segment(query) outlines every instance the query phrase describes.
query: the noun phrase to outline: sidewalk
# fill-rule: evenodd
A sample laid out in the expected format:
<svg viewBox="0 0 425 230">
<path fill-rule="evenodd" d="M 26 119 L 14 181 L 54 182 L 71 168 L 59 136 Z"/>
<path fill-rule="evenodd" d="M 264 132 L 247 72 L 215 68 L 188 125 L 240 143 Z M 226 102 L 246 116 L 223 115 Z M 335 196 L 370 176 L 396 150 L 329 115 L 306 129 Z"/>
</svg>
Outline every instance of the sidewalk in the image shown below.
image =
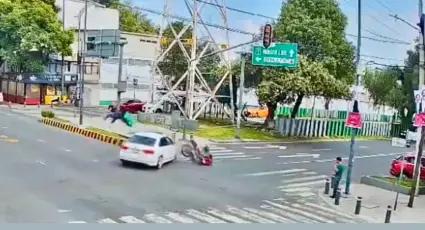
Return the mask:
<svg viewBox="0 0 425 230">
<path fill-rule="evenodd" d="M 104 120 L 103 117 L 95 116 L 91 116 L 84 113 L 83 122 L 83 126 L 96 128 L 112 132 L 126 136 L 132 135 L 133 133 L 142 131 L 155 132 L 160 132 L 172 137 L 173 131 L 168 129 L 157 126 L 141 124 L 142 123 L 137 122 L 134 127 L 130 128 L 120 121 L 116 121 L 115 123 L 111 125 L 109 120 Z M 44 109 L 49 110 L 53 110 L 56 117 L 60 119 L 67 120 L 74 124 L 79 125 L 79 113 L 77 112 L 66 111 L 53 108 L 53 109 L 47 106 L 37 108 L 37 106 L 28 106 L 25 108 L 12 108 L 12 111 L 36 117 L 41 119 L 41 111 Z M 207 145 L 211 143 L 207 140 L 202 138 L 194 138 L 201 145 Z M 179 140 L 183 138 L 183 134 L 176 132 L 176 140 Z M 189 135 L 185 136 L 188 140 Z"/>
<path fill-rule="evenodd" d="M 358 196 L 362 197 L 362 205 L 360 215 L 361 218 L 370 221 L 368 222 L 384 223 L 386 213 L 388 204 L 394 207 L 394 205 L 396 194 L 395 192 L 385 190 L 371 186 L 360 184 L 352 184 L 352 188 L 351 190 L 353 194 L 346 197 L 341 198 L 339 206 L 334 205 L 334 199 L 330 199 L 328 195 L 323 194 L 323 188 L 319 192 L 320 198 L 335 208 L 343 212 L 350 214 L 354 214 L 356 204 L 356 200 Z M 415 197 L 414 206 L 413 208 L 408 208 L 407 205 L 409 197 L 407 195 L 399 194 L 397 209 L 392 211 L 391 219 L 390 223 L 425 223 L 425 196 Z"/>
</svg>

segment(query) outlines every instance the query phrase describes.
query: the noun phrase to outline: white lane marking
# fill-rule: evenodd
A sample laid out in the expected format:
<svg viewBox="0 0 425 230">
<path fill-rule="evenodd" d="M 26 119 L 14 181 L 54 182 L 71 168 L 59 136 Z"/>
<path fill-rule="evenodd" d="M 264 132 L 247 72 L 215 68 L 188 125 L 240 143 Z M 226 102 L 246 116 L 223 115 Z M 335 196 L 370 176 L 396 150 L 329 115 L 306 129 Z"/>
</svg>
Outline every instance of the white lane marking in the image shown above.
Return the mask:
<svg viewBox="0 0 425 230">
<path fill-rule="evenodd" d="M 320 156 L 320 154 L 310 154 L 298 153 L 295 155 L 282 155 L 277 157 L 282 158 L 289 158 L 304 157 L 308 157 L 319 158 Z"/>
<path fill-rule="evenodd" d="M 227 211 L 233 214 L 240 216 L 244 218 L 252 221 L 256 223 L 277 223 L 275 222 L 270 220 L 254 214 L 237 208 L 231 206 L 227 206 Z"/>
<path fill-rule="evenodd" d="M 289 212 L 276 208 L 272 206 L 266 205 L 261 205 L 260 208 L 270 211 L 285 217 L 295 220 L 300 223 L 319 223 L 316 221 L 308 219 L 303 216 L 292 214 L 294 213 Z"/>
<path fill-rule="evenodd" d="M 312 192 L 303 192 L 301 193 L 291 194 L 295 196 L 307 197 L 316 196 L 316 194 Z"/>
<path fill-rule="evenodd" d="M 72 224 L 75 223 L 75 224 L 82 223 L 88 223 L 85 221 L 69 221 L 68 223 Z"/>
<path fill-rule="evenodd" d="M 251 158 L 242 158 L 232 159 L 235 160 L 260 160 L 263 158 L 259 157 L 253 157 Z"/>
<path fill-rule="evenodd" d="M 126 223 L 147 223 L 141 220 L 136 218 L 137 217 L 131 216 L 125 216 L 121 217 L 118 219 Z"/>
<path fill-rule="evenodd" d="M 336 210 L 330 208 L 324 207 L 323 206 L 307 202 L 309 203 L 303 203 L 307 206 L 312 207 L 310 208 L 320 209 L 326 212 L 331 213 L 334 215 L 338 215 L 343 217 L 351 219 L 355 218 L 355 217 Z"/>
<path fill-rule="evenodd" d="M 280 216 L 276 214 L 264 211 L 251 208 L 243 208 L 244 210 L 260 216 L 264 216 L 264 217 L 277 222 L 280 223 L 296 223 L 296 222 L 286 218 Z"/>
<path fill-rule="evenodd" d="M 228 214 L 219 210 L 218 210 L 211 208 L 207 211 L 207 212 L 212 215 L 216 216 L 227 221 L 234 223 L 251 223 L 251 222 L 244 220 L 234 216 Z"/>
<path fill-rule="evenodd" d="M 281 174 L 287 174 L 297 172 L 301 172 L 308 171 L 305 169 L 289 169 L 287 170 L 283 170 L 273 171 L 263 172 L 255 173 L 245 174 L 242 176 L 255 176 L 253 177 L 260 176 L 265 176 Z"/>
<path fill-rule="evenodd" d="M 301 182 L 306 181 L 319 180 L 328 178 L 328 176 L 324 175 L 320 175 L 316 176 L 312 176 L 297 178 L 285 180 L 280 181 L 283 183 L 288 183 Z"/>
<path fill-rule="evenodd" d="M 152 222 L 162 224 L 168 224 L 172 223 L 172 222 L 168 220 L 154 214 L 147 214 L 143 216 L 145 217 L 144 218 L 149 221 Z"/>
<path fill-rule="evenodd" d="M 367 146 L 359 146 L 359 149 L 366 149 L 370 147 Z"/>
<path fill-rule="evenodd" d="M 286 199 L 282 198 L 276 198 L 272 200 L 276 201 L 284 201 Z"/>
<path fill-rule="evenodd" d="M 97 159 L 93 159 L 92 162 L 97 163 L 99 161 Z"/>
<path fill-rule="evenodd" d="M 211 149 L 209 150 L 226 150 L 226 148 L 224 147 L 210 147 L 212 146 L 208 147 Z"/>
<path fill-rule="evenodd" d="M 306 175 L 317 175 L 317 173 L 315 172 L 304 172 L 301 174 Z"/>
<path fill-rule="evenodd" d="M 113 220 L 109 218 L 106 218 L 104 219 L 99 220 L 96 222 L 101 223 L 118 223 Z"/>
<path fill-rule="evenodd" d="M 332 218 L 335 218 L 335 215 L 330 213 L 319 210 L 315 210 L 315 213 L 320 214 L 320 215 Z M 307 211 L 311 210 L 311 207 L 309 207 L 299 204 L 292 204 L 293 207 Z M 357 222 L 347 219 L 343 219 L 337 218 L 340 220 L 345 223 L 347 222 L 350 223 L 355 223 Z"/>
<path fill-rule="evenodd" d="M 278 148 L 281 146 L 277 145 L 269 145 L 271 144 L 265 146 L 268 148 Z"/>
<path fill-rule="evenodd" d="M 169 212 L 165 214 L 165 216 L 178 222 L 183 223 L 199 223 L 199 222 L 188 217 L 182 215 L 178 213 Z"/>
<path fill-rule="evenodd" d="M 9 127 L 3 126 L 2 129 L 7 129 Z"/>
<path fill-rule="evenodd" d="M 333 149 L 312 149 L 313 152 L 326 151 L 330 151 Z"/>
<path fill-rule="evenodd" d="M 296 173 L 289 173 L 291 174 L 286 174 L 280 176 L 282 177 L 289 177 L 294 176 L 299 174 Z"/>
<path fill-rule="evenodd" d="M 38 142 L 45 143 L 46 141 L 41 139 L 37 139 Z"/>
<path fill-rule="evenodd" d="M 41 165 L 46 165 L 43 161 L 37 160 L 36 163 L 43 164 Z"/>
<path fill-rule="evenodd" d="M 288 148 L 285 146 L 280 146 L 279 149 L 282 150 L 286 150 Z"/>
<path fill-rule="evenodd" d="M 66 210 L 58 209 L 60 210 L 56 210 L 60 213 L 67 213 L 72 211 L 70 210 Z"/>
<path fill-rule="evenodd" d="M 221 153 L 232 152 L 234 151 L 229 149 L 225 149 L 223 150 L 210 150 L 210 153 Z"/>
<path fill-rule="evenodd" d="M 188 215 L 189 215 L 196 218 L 209 223 L 227 223 L 227 222 L 220 220 L 212 216 L 205 214 L 193 209 L 188 209 L 190 210 L 187 210 Z"/>
<path fill-rule="evenodd" d="M 65 152 L 72 152 L 72 150 L 68 149 L 64 149 Z"/>
<path fill-rule="evenodd" d="M 319 184 L 323 184 L 323 181 L 311 181 L 309 182 L 299 183 L 295 183 L 282 186 L 277 187 L 280 189 L 290 188 L 301 187 L 302 187 L 306 186 Z"/>
<path fill-rule="evenodd" d="M 286 193 L 297 192 L 304 192 L 311 191 L 311 188 L 307 187 L 300 187 L 298 188 L 293 188 L 285 189 L 281 189 L 281 191 Z"/>
<path fill-rule="evenodd" d="M 241 158 L 254 157 L 250 155 L 243 155 L 227 156 L 220 156 L 214 157 L 214 156 L 213 154 L 214 159 L 224 159 L 237 158 Z"/>
<path fill-rule="evenodd" d="M 245 149 L 262 149 L 265 147 L 263 146 L 244 146 Z"/>
<path fill-rule="evenodd" d="M 213 157 L 216 156 L 223 156 L 238 155 L 244 155 L 244 153 L 240 152 L 231 152 L 229 153 L 212 153 Z"/>
<path fill-rule="evenodd" d="M 268 204 L 277 208 L 279 208 L 286 211 L 289 211 L 303 215 L 309 218 L 317 220 L 321 222 L 328 223 L 335 223 L 335 221 L 329 220 L 325 218 L 321 217 L 311 213 L 296 209 L 297 208 L 287 206 L 285 205 L 279 204 L 269 201 L 265 200 L 264 202 L 268 203 Z"/>
</svg>

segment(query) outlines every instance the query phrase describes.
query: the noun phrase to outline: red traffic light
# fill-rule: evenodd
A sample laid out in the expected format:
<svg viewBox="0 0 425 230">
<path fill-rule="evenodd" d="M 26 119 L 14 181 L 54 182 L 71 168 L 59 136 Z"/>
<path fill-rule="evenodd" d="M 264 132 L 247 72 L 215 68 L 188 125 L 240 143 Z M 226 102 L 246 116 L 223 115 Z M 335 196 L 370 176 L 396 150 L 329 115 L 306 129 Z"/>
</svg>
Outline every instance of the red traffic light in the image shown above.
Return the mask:
<svg viewBox="0 0 425 230">
<path fill-rule="evenodd" d="M 266 24 L 264 27 L 263 32 L 263 46 L 266 48 L 270 47 L 270 46 L 272 42 L 272 26 L 270 24 Z"/>
</svg>

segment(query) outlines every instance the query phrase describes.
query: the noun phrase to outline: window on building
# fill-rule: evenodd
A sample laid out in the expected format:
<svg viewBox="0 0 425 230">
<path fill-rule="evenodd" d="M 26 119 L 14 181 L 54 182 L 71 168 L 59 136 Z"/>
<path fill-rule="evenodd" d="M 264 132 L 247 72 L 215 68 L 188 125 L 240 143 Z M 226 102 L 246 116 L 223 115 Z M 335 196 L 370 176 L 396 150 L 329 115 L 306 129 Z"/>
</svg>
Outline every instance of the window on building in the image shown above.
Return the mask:
<svg viewBox="0 0 425 230">
<path fill-rule="evenodd" d="M 87 50 L 95 50 L 95 44 L 94 44 L 96 37 L 88 37 Z"/>
</svg>

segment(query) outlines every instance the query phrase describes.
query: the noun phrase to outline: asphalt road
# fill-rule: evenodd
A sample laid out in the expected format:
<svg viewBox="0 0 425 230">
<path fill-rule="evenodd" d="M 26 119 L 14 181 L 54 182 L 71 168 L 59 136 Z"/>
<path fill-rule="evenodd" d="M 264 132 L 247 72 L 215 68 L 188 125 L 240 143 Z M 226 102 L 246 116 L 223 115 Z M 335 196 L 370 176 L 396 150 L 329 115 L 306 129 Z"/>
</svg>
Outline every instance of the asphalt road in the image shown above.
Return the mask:
<svg viewBox="0 0 425 230">
<path fill-rule="evenodd" d="M 338 215 L 332 209 L 325 207 L 313 196 L 307 196 L 307 191 L 302 192 L 303 199 L 282 192 L 281 184 L 283 179 L 298 175 L 313 176 L 322 172 L 312 165 L 326 165 L 326 163 L 296 164 L 280 164 L 273 153 L 257 156 L 258 152 L 246 149 L 238 153 L 231 149 L 241 150 L 239 146 L 211 146 L 216 158 L 214 167 L 200 167 L 182 159 L 168 165 L 159 171 L 139 166 L 123 168 L 118 159 L 118 148 L 87 138 L 42 125 L 32 118 L 11 112 L 5 109 L 0 109 L 0 149 L 3 159 L 0 163 L 0 182 L 2 186 L 0 193 L 0 222 L 13 223 L 44 223 L 48 222 L 61 223 L 77 222 L 92 223 L 124 223 L 137 222 L 160 223 L 198 222 L 217 223 L 226 222 L 241 223 L 245 222 L 262 223 L 284 223 L 299 222 L 308 223 L 359 222 L 356 218 L 342 214 Z M 273 171 L 270 175 L 254 174 L 251 173 Z M 295 185 L 290 188 L 306 188 L 306 186 Z M 234 158 L 235 154 L 242 157 Z"/>
</svg>

